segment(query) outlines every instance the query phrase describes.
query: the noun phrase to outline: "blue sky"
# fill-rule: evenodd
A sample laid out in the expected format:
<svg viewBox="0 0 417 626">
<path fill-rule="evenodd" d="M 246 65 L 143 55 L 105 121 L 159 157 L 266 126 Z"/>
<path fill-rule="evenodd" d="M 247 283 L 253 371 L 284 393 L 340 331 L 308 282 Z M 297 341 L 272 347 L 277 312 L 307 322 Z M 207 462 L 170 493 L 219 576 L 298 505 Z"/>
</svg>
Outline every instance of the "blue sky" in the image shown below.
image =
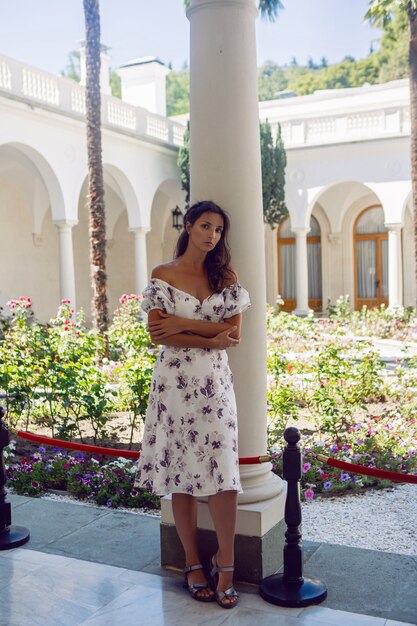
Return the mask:
<svg viewBox="0 0 417 626">
<path fill-rule="evenodd" d="M 281 64 L 289 63 L 294 56 L 303 65 L 310 56 L 318 63 L 325 56 L 331 64 L 340 60 L 348 54 L 358 58 L 367 56 L 372 42 L 376 43 L 379 32 L 364 22 L 363 18 L 369 0 L 282 0 L 285 7 L 275 23 L 257 21 L 258 65 L 269 59 Z M 0 53 L 57 74 L 66 66 L 69 52 L 77 48 L 84 35 L 84 21 L 82 0 L 0 0 Z M 133 58 L 148 55 L 157 56 L 166 63 L 172 62 L 174 69 L 180 69 L 189 56 L 189 24 L 182 7 L 182 0 L 101 0 L 102 42 L 111 48 L 111 67 L 116 68 Z"/>
</svg>

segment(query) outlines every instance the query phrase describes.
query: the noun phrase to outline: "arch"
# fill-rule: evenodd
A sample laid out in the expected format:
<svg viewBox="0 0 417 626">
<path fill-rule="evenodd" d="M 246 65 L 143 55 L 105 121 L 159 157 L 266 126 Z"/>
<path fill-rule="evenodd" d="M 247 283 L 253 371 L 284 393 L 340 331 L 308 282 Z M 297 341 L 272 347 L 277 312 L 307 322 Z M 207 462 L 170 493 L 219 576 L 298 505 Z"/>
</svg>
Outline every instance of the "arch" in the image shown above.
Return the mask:
<svg viewBox="0 0 417 626">
<path fill-rule="evenodd" d="M 59 181 L 52 167 L 45 157 L 32 147 L 26 144 L 15 142 L 1 144 L 0 148 L 3 153 L 21 164 L 36 176 L 40 178 L 45 186 L 49 197 L 52 216 L 52 221 L 59 221 L 65 219 L 65 204 L 63 192 Z"/>
<path fill-rule="evenodd" d="M 113 190 L 120 199 L 127 210 L 129 227 L 138 221 L 141 223 L 143 218 L 136 192 L 130 180 L 120 168 L 108 163 L 103 163 L 103 183 Z M 77 183 L 78 190 L 77 195 L 77 207 L 79 208 L 82 196 L 85 195 L 83 191 L 86 185 L 88 178 L 88 173 L 83 171 Z M 77 216 L 80 220 L 79 212 L 77 210 Z"/>
<path fill-rule="evenodd" d="M 139 220 L 139 223 L 144 223 L 144 217 L 142 214 L 137 195 L 130 180 L 122 170 L 111 164 L 105 163 L 103 164 L 104 176 L 104 180 L 119 196 L 122 200 L 126 208 L 128 217 L 129 228 Z"/>
<path fill-rule="evenodd" d="M 147 247 L 148 271 L 151 271 L 154 266 L 172 259 L 175 246 L 178 236 L 178 231 L 173 228 L 171 224 L 171 211 L 177 206 L 184 211 L 185 200 L 184 199 L 184 193 L 180 187 L 179 181 L 174 179 L 166 179 L 157 188 L 152 202 L 150 231 L 147 235 Z"/>
</svg>

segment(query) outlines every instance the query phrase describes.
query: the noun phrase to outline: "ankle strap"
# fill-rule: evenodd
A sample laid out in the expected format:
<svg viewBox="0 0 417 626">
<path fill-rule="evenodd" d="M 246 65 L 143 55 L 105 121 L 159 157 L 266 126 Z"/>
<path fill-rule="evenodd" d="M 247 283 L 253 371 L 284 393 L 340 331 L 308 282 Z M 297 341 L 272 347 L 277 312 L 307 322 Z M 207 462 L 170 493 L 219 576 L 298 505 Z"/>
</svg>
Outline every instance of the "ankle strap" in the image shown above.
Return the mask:
<svg viewBox="0 0 417 626">
<path fill-rule="evenodd" d="M 192 566 L 187 566 L 183 569 L 183 573 L 186 574 L 190 573 L 190 572 L 198 570 L 202 570 L 203 568 L 202 564 L 198 563 L 200 564 L 190 565 Z"/>
<path fill-rule="evenodd" d="M 221 567 L 217 565 L 216 566 L 217 572 L 224 573 L 229 572 L 233 572 L 234 570 L 234 566 Z"/>
</svg>

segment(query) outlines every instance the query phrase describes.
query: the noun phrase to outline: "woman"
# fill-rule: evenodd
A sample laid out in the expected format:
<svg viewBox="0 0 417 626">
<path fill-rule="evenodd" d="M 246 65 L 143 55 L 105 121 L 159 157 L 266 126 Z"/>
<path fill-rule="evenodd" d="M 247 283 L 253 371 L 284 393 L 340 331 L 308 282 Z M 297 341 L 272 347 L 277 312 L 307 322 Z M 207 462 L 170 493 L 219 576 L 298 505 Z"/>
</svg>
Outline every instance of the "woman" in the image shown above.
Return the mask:
<svg viewBox="0 0 417 626">
<path fill-rule="evenodd" d="M 227 238 L 229 220 L 225 212 L 213 202 L 203 201 L 192 206 L 184 217 L 184 229 L 178 240 L 174 261 L 154 267 L 150 283 L 144 292 L 142 307 L 148 314 L 148 324 L 152 342 L 162 345 L 153 374 L 136 485 L 159 495 L 173 494 L 172 503 L 176 528 L 184 549 L 186 566 L 184 571 L 188 588 L 194 599 L 205 602 L 215 600 L 224 608 L 233 608 L 238 602 L 239 597 L 233 586 L 234 543 L 237 507 L 237 495 L 241 490 L 238 461 L 236 407 L 232 376 L 225 349 L 239 345 L 242 312 L 250 306 L 248 293 L 237 283 L 237 274 L 231 266 Z M 218 539 L 218 550 L 206 568 L 201 565 L 196 541 L 198 496 L 208 496 L 208 505 Z"/>
</svg>

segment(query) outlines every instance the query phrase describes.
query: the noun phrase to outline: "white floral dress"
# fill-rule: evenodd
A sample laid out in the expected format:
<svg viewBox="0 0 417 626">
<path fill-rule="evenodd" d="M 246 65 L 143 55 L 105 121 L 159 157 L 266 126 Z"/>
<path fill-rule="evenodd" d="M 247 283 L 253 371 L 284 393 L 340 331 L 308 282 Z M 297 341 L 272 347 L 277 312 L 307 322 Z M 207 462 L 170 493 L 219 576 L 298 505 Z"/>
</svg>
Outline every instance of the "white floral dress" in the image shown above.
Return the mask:
<svg viewBox="0 0 417 626">
<path fill-rule="evenodd" d="M 162 346 L 155 364 L 148 403 L 142 447 L 135 485 L 161 496 L 176 492 L 200 496 L 206 496 L 228 490 L 241 491 L 237 444 L 237 416 L 232 374 L 228 364 L 228 357 L 225 350 Z M 237 283 L 207 297 L 202 303 L 193 296 L 172 286 L 160 279 L 152 279 L 143 293 L 142 309 L 147 313 L 152 309 L 160 309 L 167 313 L 187 318 L 219 322 L 247 309 L 250 305 L 248 292 Z"/>
</svg>

